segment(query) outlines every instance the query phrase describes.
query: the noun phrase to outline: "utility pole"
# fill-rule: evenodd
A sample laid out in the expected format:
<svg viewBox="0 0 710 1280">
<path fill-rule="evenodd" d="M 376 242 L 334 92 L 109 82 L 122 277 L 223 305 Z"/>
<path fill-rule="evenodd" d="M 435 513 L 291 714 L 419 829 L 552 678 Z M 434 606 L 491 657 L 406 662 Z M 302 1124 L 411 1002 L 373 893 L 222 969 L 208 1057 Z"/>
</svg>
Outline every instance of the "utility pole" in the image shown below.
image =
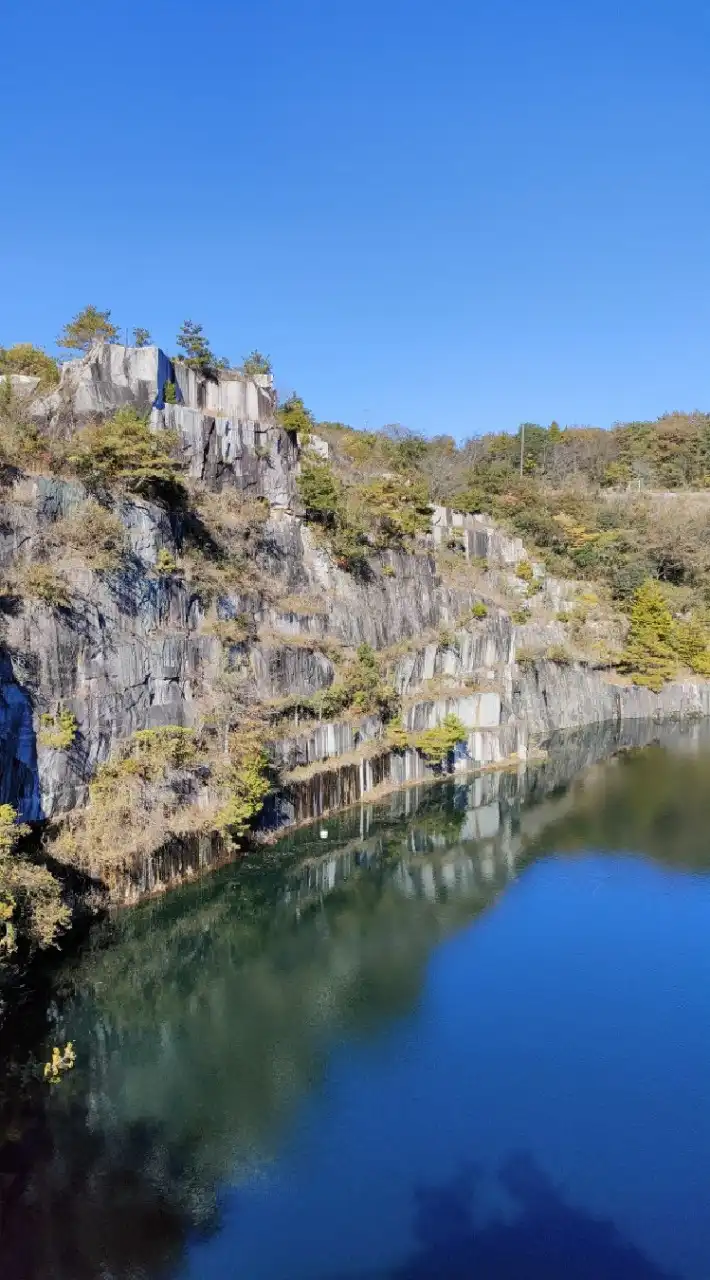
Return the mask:
<svg viewBox="0 0 710 1280">
<path fill-rule="evenodd" d="M 521 479 L 523 475 L 524 458 L 525 424 L 521 422 L 520 431 L 520 461 L 519 468 Z"/>
</svg>

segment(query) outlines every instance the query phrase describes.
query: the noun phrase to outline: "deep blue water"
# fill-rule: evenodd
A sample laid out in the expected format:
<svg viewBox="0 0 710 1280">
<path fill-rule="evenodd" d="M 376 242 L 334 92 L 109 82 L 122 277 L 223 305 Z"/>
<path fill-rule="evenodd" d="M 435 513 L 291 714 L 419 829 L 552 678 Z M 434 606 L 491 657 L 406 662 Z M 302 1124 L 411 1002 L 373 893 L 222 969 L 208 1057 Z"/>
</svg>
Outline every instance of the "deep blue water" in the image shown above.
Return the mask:
<svg viewBox="0 0 710 1280">
<path fill-rule="evenodd" d="M 267 867 L 241 867 L 123 916 L 90 944 L 58 981 L 47 1044 L 74 1039 L 79 1064 L 52 1092 L 26 1094 L 5 1215 L 6 1276 L 180 1276 L 190 1280 L 333 1280 L 337 1278 L 467 1276 L 536 1280 L 571 1277 L 708 1280 L 710 1258 L 710 754 L 682 740 L 610 761 L 560 788 L 554 768 L 527 781 L 509 776 L 433 788 L 331 825 L 326 859 L 310 832 L 293 839 Z"/>
</svg>

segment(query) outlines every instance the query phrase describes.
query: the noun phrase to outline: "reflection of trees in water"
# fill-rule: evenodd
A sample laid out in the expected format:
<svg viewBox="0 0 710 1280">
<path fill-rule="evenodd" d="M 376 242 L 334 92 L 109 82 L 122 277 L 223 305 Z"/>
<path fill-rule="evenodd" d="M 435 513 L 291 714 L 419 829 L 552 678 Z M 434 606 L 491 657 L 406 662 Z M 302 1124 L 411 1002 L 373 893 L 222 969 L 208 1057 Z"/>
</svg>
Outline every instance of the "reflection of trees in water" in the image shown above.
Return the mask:
<svg viewBox="0 0 710 1280">
<path fill-rule="evenodd" d="M 8 1280 L 94 1280 L 101 1275 L 114 1280 L 132 1280 L 139 1276 L 153 1280 L 175 1274 L 183 1254 L 188 1232 L 199 1224 L 205 1231 L 214 1225 L 214 1216 L 196 1217 L 194 1205 L 185 1206 L 160 1134 L 134 1125 L 117 1134 L 93 1130 L 85 1106 L 68 1106 L 61 1117 L 49 1118 L 41 1099 L 37 1099 L 34 1113 L 19 1142 L 3 1142 L 1 1155 L 0 1274 Z"/>
<path fill-rule="evenodd" d="M 527 1155 L 520 1154 L 508 1160 L 501 1173 L 502 1184 L 515 1203 L 516 1216 L 509 1220 L 493 1220 L 477 1227 L 474 1220 L 476 1179 L 474 1170 L 465 1167 L 443 1186 L 417 1188 L 414 1199 L 414 1224 L 417 1246 L 409 1259 L 387 1272 L 387 1280 L 524 1280 L 673 1280 L 620 1235 L 614 1223 L 593 1217 L 563 1201 L 554 1185 Z"/>
<path fill-rule="evenodd" d="M 553 850 L 564 852 L 589 849 L 640 853 L 680 869 L 710 869 L 710 848 L 706 837 L 710 826 L 710 757 L 707 752 L 668 752 L 658 745 L 620 755 L 608 765 L 582 777 L 569 791 L 566 812 L 560 817 L 551 813 L 551 820 L 527 851 L 532 855 Z"/>
<path fill-rule="evenodd" d="M 77 1068 L 56 1090 L 19 1088 L 0 1101 L 10 1141 L 0 1145 L 3 1217 L 0 1235 L 0 1275 L 82 1280 L 99 1274 L 101 1259 L 108 1275 L 157 1277 L 174 1271 L 189 1232 L 213 1227 L 218 1184 L 241 1169 L 245 1175 L 274 1150 L 299 1099 L 323 1080 L 329 1048 L 340 1037 L 362 1037 L 415 1007 L 429 956 L 438 941 L 471 920 L 497 896 L 527 848 L 549 848 L 545 833 L 559 828 L 589 838 L 597 815 L 594 777 L 572 802 L 564 784 L 577 769 L 610 749 L 610 729 L 576 736 L 566 750 L 529 775 L 495 774 L 392 797 L 382 806 L 331 822 L 327 855 L 311 832 L 298 832 L 282 847 L 119 917 L 65 970 L 54 1043 L 72 1037 L 80 1053 Z M 610 814 L 619 810 L 627 777 L 638 822 L 652 792 L 660 803 L 679 805 L 684 774 L 694 761 L 650 754 L 611 767 Z M 705 812 L 700 764 L 694 779 L 696 820 Z M 415 1269 L 401 1276 L 442 1274 Z M 577 803 L 585 814 L 576 826 Z"/>
</svg>

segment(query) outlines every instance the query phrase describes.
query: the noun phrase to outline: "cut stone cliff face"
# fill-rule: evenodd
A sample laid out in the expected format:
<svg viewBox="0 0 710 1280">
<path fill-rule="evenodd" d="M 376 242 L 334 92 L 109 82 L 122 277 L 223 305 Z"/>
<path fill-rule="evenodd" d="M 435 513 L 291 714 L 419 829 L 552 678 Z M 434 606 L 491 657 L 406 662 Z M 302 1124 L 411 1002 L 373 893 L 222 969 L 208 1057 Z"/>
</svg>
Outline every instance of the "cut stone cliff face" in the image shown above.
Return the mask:
<svg viewBox="0 0 710 1280">
<path fill-rule="evenodd" d="M 179 573 L 159 573 L 160 554 L 178 560 L 187 542 L 186 514 L 141 498 L 124 496 L 115 505 L 126 536 L 126 551 L 118 571 L 98 574 L 77 560 L 71 570 L 71 609 L 28 599 L 6 611 L 0 667 L 0 799 L 31 821 L 65 815 L 86 802 L 89 780 L 121 741 L 140 729 L 198 724 L 226 669 L 253 702 L 306 698 L 334 683 L 340 655 L 364 643 L 385 654 L 389 680 L 402 700 L 402 726 L 412 736 L 457 716 L 467 733 L 452 756 L 455 771 L 525 761 L 530 745 L 565 727 L 710 714 L 710 686 L 696 680 L 667 686 L 660 694 L 610 681 L 603 671 L 541 659 L 518 667 L 515 654 L 521 631 L 493 597 L 486 600 L 488 615 L 477 620 L 469 612 L 486 595 L 464 569 L 471 560 L 484 561 L 498 574 L 513 574 L 526 549 L 480 516 L 464 516 L 435 507 L 432 534 L 410 549 L 373 554 L 370 574 L 364 580 L 340 570 L 299 513 L 296 484 L 300 454 L 298 440 L 279 426 L 271 380 L 228 373 L 209 379 L 170 359 L 158 349 L 104 345 L 65 366 L 58 390 L 35 405 L 36 417 L 64 430 L 127 405 L 150 415 L 152 430 L 177 432 L 186 476 L 208 493 L 232 492 L 269 505 L 248 547 L 254 581 L 242 587 L 223 586 L 210 606 L 194 583 Z M 426 779 L 441 771 L 413 746 L 393 750 L 381 717 L 372 714 L 304 724 L 296 708 L 272 733 L 271 755 L 283 781 L 264 809 L 263 825 L 272 829 L 317 817 L 389 787 Z M 54 527 L 87 499 L 83 486 L 74 481 L 32 475 L 7 484 L 2 493 L 0 569 L 6 576 L 45 553 Z M 41 715 L 54 715 L 60 706 L 75 717 L 77 732 L 68 750 L 41 744 L 38 733 Z M 454 531 L 461 540 L 464 572 L 448 582 L 438 570 L 435 551 Z M 543 590 L 557 608 L 570 587 L 547 580 Z M 559 640 L 559 626 L 547 622 L 540 635 L 549 644 Z M 226 638 L 224 625 L 240 620 L 245 638 Z M 144 868 L 136 883 L 151 889 L 161 879 Z M 165 384 L 175 387 L 175 402 L 164 402 Z"/>
</svg>

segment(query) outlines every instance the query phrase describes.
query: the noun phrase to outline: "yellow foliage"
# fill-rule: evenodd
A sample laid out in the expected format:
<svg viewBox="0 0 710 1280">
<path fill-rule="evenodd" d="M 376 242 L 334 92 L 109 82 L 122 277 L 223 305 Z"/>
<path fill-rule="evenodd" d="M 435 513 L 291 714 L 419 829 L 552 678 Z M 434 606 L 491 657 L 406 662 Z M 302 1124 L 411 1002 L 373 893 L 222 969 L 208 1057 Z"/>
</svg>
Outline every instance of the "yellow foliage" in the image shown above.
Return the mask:
<svg viewBox="0 0 710 1280">
<path fill-rule="evenodd" d="M 572 549 L 576 550 L 598 539 L 599 533 L 587 530 L 584 525 L 576 522 L 565 513 L 560 513 L 553 516 L 553 520 L 559 527 L 562 532 L 565 544 Z"/>
<path fill-rule="evenodd" d="M 72 712 L 66 709 L 61 709 L 54 715 L 48 713 L 41 716 L 38 740 L 40 745 L 57 750 L 66 750 L 71 747 L 77 735 L 78 729 L 76 718 Z"/>
<path fill-rule="evenodd" d="M 76 1053 L 70 1040 L 61 1051 L 56 1045 L 52 1051 L 51 1060 L 44 1065 L 44 1079 L 51 1085 L 58 1083 L 63 1075 L 74 1067 L 76 1060 Z"/>
<path fill-rule="evenodd" d="M 69 909 L 61 902 L 61 886 L 46 867 L 31 862 L 16 851 L 20 838 L 29 833 L 29 827 L 18 822 L 16 810 L 10 804 L 1 804 L 0 809 L 0 942 L 0 954 L 10 955 L 15 949 L 18 935 L 24 936 L 31 945 L 45 947 L 53 943 L 58 932 L 69 923 Z"/>
</svg>

